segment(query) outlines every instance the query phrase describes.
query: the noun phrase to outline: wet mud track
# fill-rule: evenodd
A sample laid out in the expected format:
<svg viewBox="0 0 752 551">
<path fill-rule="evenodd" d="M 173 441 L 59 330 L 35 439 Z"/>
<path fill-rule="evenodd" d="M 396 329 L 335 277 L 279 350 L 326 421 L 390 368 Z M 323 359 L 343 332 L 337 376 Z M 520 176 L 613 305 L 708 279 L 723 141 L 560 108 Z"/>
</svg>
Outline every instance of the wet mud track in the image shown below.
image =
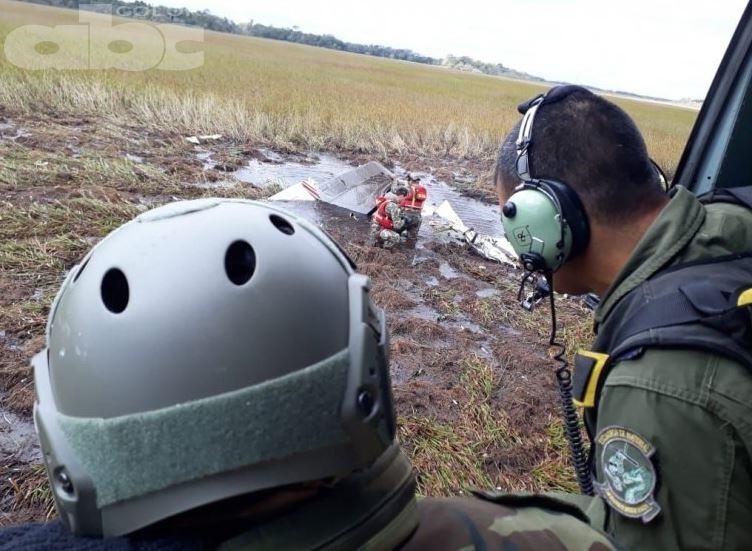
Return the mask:
<svg viewBox="0 0 752 551">
<path fill-rule="evenodd" d="M 419 469 L 427 469 L 436 477 L 435 463 L 440 461 L 441 445 L 426 455 L 426 465 L 421 464 L 424 422 L 434 423 L 429 432 L 437 426 L 468 433 L 467 445 L 480 454 L 485 477 L 475 482 L 506 488 L 533 490 L 561 488 L 559 481 L 552 484 L 548 477 L 568 480 L 567 450 L 562 438 L 553 446 L 550 438 L 558 434 L 559 400 L 546 343 L 550 326 L 550 313 L 546 303 L 531 314 L 522 309 L 516 299 L 521 272 L 485 259 L 454 238 L 440 218 L 425 215 L 420 230 L 403 246 L 388 250 L 376 247 L 368 218 L 322 202 L 273 202 L 278 206 L 316 223 L 339 242 L 363 273 L 371 277 L 373 300 L 386 310 L 391 337 L 391 375 L 406 445 Z M 498 206 L 468 196 L 428 171 L 418 172 L 429 193 L 427 205 L 435 207 L 447 199 L 464 222 L 473 229 L 492 236 L 502 235 Z M 558 300 L 559 332 L 571 350 L 589 338 L 590 314 L 579 299 Z M 450 480 L 437 488 L 431 480 L 421 487 L 427 492 L 458 493 L 464 484 Z M 482 426 L 477 423 L 478 411 L 486 411 L 498 421 Z M 391 168 L 397 176 L 403 176 L 406 171 L 397 161 Z M 481 450 L 470 441 L 474 439 L 484 442 Z M 284 174 L 285 164 L 273 167 Z M 479 364 L 485 371 L 473 370 Z"/>
<path fill-rule="evenodd" d="M 371 280 L 371 297 L 386 310 L 391 337 L 391 373 L 402 441 L 421 475 L 419 490 L 425 494 L 456 494 L 472 484 L 526 490 L 559 488 L 560 481 L 571 476 L 566 467 L 566 449 L 555 442 L 558 403 L 551 360 L 547 357 L 548 311 L 546 305 L 532 314 L 523 311 L 515 300 L 520 272 L 484 259 L 450 236 L 438 218 L 425 217 L 418 233 L 404 246 L 389 251 L 375 246 L 369 218 L 322 202 L 273 202 L 277 206 L 309 220 L 327 231 Z M 3 480 L 0 489 L 0 524 L 48 518 L 50 501 L 42 482 L 41 459 L 30 416 L 34 389 L 27 367 L 31 355 L 44 345 L 41 315 L 31 324 L 18 317 L 18 328 L 6 334 L 0 326 L 0 377 L 5 394 L 0 393 L 0 458 Z M 149 205 L 184 197 L 192 184 L 202 194 L 222 195 L 227 188 L 223 178 L 259 188 L 283 188 L 309 176 L 322 179 L 362 164 L 323 154 L 285 154 L 254 148 L 242 161 L 222 157 L 223 143 L 196 149 L 170 143 L 172 148 L 185 147 L 181 156 L 172 149 L 161 160 L 153 151 L 134 148 L 129 161 L 133 171 L 151 170 L 158 163 L 171 163 L 160 168 L 181 181 L 175 192 L 145 191 L 129 184 L 116 192 L 103 188 L 108 201 L 129 201 Z M 400 177 L 409 165 L 411 172 L 418 172 L 429 191 L 429 204 L 436 206 L 447 199 L 466 223 L 481 233 L 500 234 L 498 206 L 475 199 L 447 184 L 441 175 L 398 159 L 387 166 Z M 44 313 L 63 273 L 43 274 L 44 293 L 18 285 L 12 277 L 0 274 L 1 305 L 9 314 L 16 309 Z M 589 314 L 577 300 L 562 300 L 558 309 L 564 338 L 574 341 L 589 328 Z M 68 179 L 52 188 L 35 184 L 35 202 L 66 200 Z M 33 140 L 23 146 L 29 148 L 52 147 L 50 140 L 32 127 Z M 17 141 L 25 139 L 14 126 L 0 130 Z M 102 147 L 121 157 L 126 154 L 106 141 Z M 7 192 L 8 201 L 18 201 L 15 189 Z M 69 135 L 65 129 L 56 138 L 63 142 Z"/>
</svg>

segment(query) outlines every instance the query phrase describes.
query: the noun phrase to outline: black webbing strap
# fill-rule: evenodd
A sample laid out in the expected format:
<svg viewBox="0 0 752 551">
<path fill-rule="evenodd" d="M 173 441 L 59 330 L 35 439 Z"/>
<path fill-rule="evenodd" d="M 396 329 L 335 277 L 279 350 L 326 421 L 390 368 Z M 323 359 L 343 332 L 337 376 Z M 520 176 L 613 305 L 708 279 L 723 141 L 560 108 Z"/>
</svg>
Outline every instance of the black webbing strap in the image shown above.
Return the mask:
<svg viewBox="0 0 752 551">
<path fill-rule="evenodd" d="M 721 315 L 734 310 L 736 306 L 731 300 L 732 296 L 725 294 L 707 280 L 687 283 L 664 295 L 656 297 L 634 313 L 631 317 L 623 321 L 618 331 L 619 335 L 618 342 L 622 342 L 635 335 L 648 330 L 700 322 L 710 317 Z"/>
</svg>

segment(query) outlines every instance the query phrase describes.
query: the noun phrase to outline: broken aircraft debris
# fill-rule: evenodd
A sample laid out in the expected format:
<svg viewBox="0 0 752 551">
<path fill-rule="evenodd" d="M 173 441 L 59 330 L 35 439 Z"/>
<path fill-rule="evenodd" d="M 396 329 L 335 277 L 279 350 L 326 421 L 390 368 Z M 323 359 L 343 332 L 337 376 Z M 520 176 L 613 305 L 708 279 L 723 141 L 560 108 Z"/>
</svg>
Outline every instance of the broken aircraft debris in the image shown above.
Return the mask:
<svg viewBox="0 0 752 551">
<path fill-rule="evenodd" d="M 480 255 L 487 259 L 517 267 L 517 256 L 508 240 L 502 236 L 496 237 L 480 234 L 473 229 L 467 227 L 454 210 L 449 201 L 445 201 L 432 213 L 445 221 L 449 226 L 449 231 L 454 234 L 456 238 L 464 241 Z"/>
<path fill-rule="evenodd" d="M 377 161 L 372 161 L 321 183 L 309 178 L 289 187 L 270 197 L 270 201 L 322 201 L 364 215 L 370 215 L 377 207 L 377 199 L 389 189 L 396 176 Z M 493 236 L 481 234 L 465 224 L 448 201 L 444 201 L 438 208 L 423 205 L 422 216 L 435 216 L 446 225 L 450 234 L 469 245 L 475 252 L 490 260 L 516 267 L 516 256 L 509 242 L 502 236 Z"/>
<path fill-rule="evenodd" d="M 390 186 L 394 175 L 382 165 L 374 160 L 364 165 L 353 169 L 321 183 L 315 181 L 309 178 L 285 189 L 271 197 L 271 201 L 283 201 L 298 200 L 309 201 L 320 200 L 349 210 L 357 213 L 367 215 L 374 211 L 377 205 L 376 198 L 383 194 Z"/>
</svg>

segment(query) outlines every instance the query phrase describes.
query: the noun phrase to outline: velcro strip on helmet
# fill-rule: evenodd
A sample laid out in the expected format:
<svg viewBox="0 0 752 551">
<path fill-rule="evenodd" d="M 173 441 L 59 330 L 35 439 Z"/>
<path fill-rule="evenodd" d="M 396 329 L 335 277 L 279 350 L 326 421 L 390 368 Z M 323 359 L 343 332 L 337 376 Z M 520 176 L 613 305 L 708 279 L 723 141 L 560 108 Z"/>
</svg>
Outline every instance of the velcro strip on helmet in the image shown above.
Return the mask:
<svg viewBox="0 0 752 551">
<path fill-rule="evenodd" d="M 250 387 L 158 410 L 107 419 L 73 417 L 57 414 L 57 420 L 82 466 L 93 482 L 97 493 L 97 504 L 100 508 L 193 480 L 308 451 L 346 443 L 349 439 L 341 423 L 341 402 L 345 391 L 349 366 L 349 353 L 347 349 L 314 365 Z"/>
</svg>

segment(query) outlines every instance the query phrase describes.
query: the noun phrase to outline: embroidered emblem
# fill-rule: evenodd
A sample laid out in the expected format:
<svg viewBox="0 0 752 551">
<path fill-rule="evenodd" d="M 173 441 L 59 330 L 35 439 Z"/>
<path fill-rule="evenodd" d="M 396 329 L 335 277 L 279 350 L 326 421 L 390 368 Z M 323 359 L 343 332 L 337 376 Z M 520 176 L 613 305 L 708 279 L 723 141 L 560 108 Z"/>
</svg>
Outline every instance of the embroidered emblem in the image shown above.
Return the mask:
<svg viewBox="0 0 752 551">
<path fill-rule="evenodd" d="M 611 426 L 600 431 L 596 438 L 596 444 L 601 447 L 599 459 L 602 480 L 595 483 L 596 489 L 612 508 L 624 516 L 631 518 L 639 518 L 645 523 L 649 522 L 657 516 L 661 509 L 654 498 L 657 480 L 657 474 L 651 458 L 655 452 L 654 446 L 642 437 L 634 432 L 618 426 Z"/>
</svg>

